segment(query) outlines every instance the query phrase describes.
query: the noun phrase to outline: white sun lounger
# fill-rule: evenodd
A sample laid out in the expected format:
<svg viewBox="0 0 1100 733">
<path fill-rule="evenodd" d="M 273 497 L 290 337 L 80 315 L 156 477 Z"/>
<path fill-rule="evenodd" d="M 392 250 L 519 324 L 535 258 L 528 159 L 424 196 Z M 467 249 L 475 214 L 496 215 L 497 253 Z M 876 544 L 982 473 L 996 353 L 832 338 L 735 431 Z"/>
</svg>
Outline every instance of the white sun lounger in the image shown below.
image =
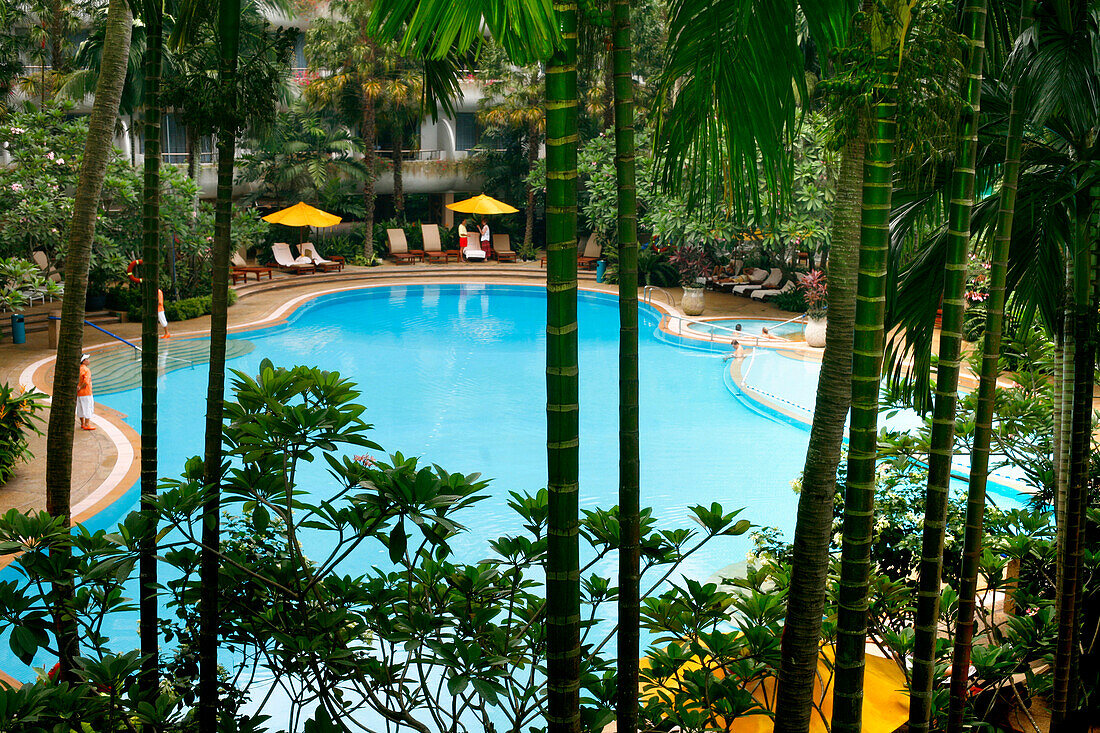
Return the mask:
<svg viewBox="0 0 1100 733">
<path fill-rule="evenodd" d="M 747 295 L 754 291 L 762 289 L 772 289 L 779 285 L 782 278 L 782 272 L 780 268 L 772 268 L 769 274 L 763 282 L 759 284 L 747 284 L 734 286 L 733 293 L 741 295 Z"/>
</svg>

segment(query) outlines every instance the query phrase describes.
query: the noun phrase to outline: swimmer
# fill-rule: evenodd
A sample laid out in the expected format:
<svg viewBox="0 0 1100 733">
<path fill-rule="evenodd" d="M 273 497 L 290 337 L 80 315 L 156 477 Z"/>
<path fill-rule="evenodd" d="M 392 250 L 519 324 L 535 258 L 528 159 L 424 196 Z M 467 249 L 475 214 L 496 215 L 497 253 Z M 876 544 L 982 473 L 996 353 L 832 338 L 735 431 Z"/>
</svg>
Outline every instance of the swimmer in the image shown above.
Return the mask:
<svg viewBox="0 0 1100 733">
<path fill-rule="evenodd" d="M 743 346 L 735 339 L 731 341 L 731 352 L 722 358 L 725 362 L 731 359 L 744 359 L 745 353 Z"/>
</svg>

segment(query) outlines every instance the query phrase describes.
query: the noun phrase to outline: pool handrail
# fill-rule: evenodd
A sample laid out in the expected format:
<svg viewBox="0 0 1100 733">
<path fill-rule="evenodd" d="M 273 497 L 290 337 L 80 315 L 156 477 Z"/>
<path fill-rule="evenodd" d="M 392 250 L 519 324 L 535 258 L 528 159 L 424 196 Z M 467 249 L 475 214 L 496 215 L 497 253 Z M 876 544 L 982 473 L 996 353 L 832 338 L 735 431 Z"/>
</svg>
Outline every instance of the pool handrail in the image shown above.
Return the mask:
<svg viewBox="0 0 1100 733">
<path fill-rule="evenodd" d="M 676 305 L 674 297 L 667 291 L 665 289 L 658 286 L 646 285 L 643 290 L 643 302 L 648 303 L 652 302 L 653 291 L 658 291 L 664 295 L 671 306 L 675 307 Z"/>
<path fill-rule="evenodd" d="M 753 346 L 758 347 L 763 336 L 748 333 L 731 327 L 720 325 L 716 322 L 679 315 L 669 314 L 669 320 L 676 319 L 680 324 L 675 334 L 684 337 L 683 323 L 707 325 L 711 330 L 708 334 L 696 331 L 690 332 L 700 337 L 705 336 L 708 342 L 715 342 L 715 331 L 725 331 L 732 338 L 753 339 Z"/>
<path fill-rule="evenodd" d="M 136 354 L 140 354 L 142 351 L 141 347 L 128 340 L 121 337 L 85 319 L 83 323 L 129 346 L 134 349 Z M 192 360 L 175 357 L 164 354 L 163 358 L 187 363 L 190 367 L 194 368 L 194 361 Z M 52 315 L 48 315 L 48 320 L 61 321 L 60 317 Z"/>
</svg>

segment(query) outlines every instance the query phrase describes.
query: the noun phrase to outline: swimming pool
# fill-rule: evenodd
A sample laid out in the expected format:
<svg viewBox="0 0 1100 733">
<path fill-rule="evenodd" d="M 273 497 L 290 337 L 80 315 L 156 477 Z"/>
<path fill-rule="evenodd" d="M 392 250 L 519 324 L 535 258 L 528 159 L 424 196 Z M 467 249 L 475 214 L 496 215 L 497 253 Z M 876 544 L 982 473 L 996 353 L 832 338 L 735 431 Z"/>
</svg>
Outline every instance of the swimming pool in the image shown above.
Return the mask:
<svg viewBox="0 0 1100 733">
<path fill-rule="evenodd" d="M 769 334 L 783 338 L 797 338 L 801 340 L 805 325 L 799 321 L 786 323 L 781 321 L 762 319 L 741 319 L 723 318 L 700 321 L 685 322 L 684 330 L 707 337 L 724 338 L 727 342 L 732 338 L 736 338 L 736 331 L 752 336 L 763 336 L 763 328 L 767 328 Z"/>
<path fill-rule="evenodd" d="M 492 497 L 461 518 L 471 530 L 452 543 L 461 558 L 480 559 L 489 540 L 512 530 L 517 518 L 507 506 L 508 491 L 535 491 L 545 486 L 545 291 L 541 287 L 435 284 L 357 289 L 321 296 L 299 307 L 285 324 L 230 336 L 250 344 L 227 367 L 253 374 L 263 358 L 283 366 L 306 364 L 340 372 L 358 383 L 373 439 L 389 452 L 400 451 L 459 473 L 478 472 L 491 479 Z M 727 511 L 745 506 L 744 519 L 792 534 L 797 498 L 790 485 L 802 468 L 808 434 L 804 425 L 792 423 L 750 405 L 727 387 L 721 351 L 672 346 L 657 327 L 662 314 L 642 305 L 639 336 L 642 500 L 662 526 L 694 526 L 686 505 L 719 501 Z M 613 295 L 583 291 L 579 294 L 581 442 L 580 463 L 581 509 L 608 508 L 617 503 L 618 427 L 618 303 Z M 169 372 L 160 379 L 160 475 L 178 476 L 187 458 L 202 452 L 207 369 L 202 365 Z M 771 367 L 763 361 L 770 352 L 762 350 L 754 375 L 776 380 L 764 384 L 811 404 L 818 365 L 781 357 Z M 720 539 L 689 558 L 682 572 L 702 579 L 743 558 L 752 541 L 744 536 Z M 126 423 L 139 429 L 141 390 L 133 388 L 98 396 L 102 403 L 126 415 Z M 111 528 L 138 503 L 137 486 L 86 524 L 90 529 Z M 300 488 L 320 494 L 334 486 L 322 460 L 301 467 Z M 135 632 L 134 619 L 119 615 L 105 631 L 122 649 Z M 33 674 L 2 645 L 0 669 L 25 680 Z M 353 563 L 368 564 L 383 556 L 381 549 L 352 557 Z M 615 576 L 614 558 L 593 571 Z M 356 574 L 352 563 L 343 571 Z"/>
</svg>

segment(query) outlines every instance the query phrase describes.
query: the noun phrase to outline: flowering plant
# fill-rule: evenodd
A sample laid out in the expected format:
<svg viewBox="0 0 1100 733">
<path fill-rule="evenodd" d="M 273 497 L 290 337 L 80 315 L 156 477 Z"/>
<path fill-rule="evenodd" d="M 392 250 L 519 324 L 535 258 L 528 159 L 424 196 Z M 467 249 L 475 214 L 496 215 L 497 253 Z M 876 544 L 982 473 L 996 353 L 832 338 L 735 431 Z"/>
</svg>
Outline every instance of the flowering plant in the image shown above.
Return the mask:
<svg viewBox="0 0 1100 733">
<path fill-rule="evenodd" d="M 817 319 L 825 317 L 827 310 L 827 279 L 823 270 L 812 270 L 798 285 L 804 294 L 807 307 L 807 314 L 810 318 Z"/>
<path fill-rule="evenodd" d="M 971 253 L 968 257 L 966 289 L 964 296 L 968 304 L 975 304 L 984 302 L 989 296 L 989 271 L 991 267 L 990 263 L 981 260 Z"/>
<path fill-rule="evenodd" d="M 714 265 L 712 258 L 703 246 L 698 244 L 681 244 L 675 248 L 669 258 L 670 263 L 679 271 L 681 286 L 686 287 L 700 287 L 706 274 Z"/>
</svg>

